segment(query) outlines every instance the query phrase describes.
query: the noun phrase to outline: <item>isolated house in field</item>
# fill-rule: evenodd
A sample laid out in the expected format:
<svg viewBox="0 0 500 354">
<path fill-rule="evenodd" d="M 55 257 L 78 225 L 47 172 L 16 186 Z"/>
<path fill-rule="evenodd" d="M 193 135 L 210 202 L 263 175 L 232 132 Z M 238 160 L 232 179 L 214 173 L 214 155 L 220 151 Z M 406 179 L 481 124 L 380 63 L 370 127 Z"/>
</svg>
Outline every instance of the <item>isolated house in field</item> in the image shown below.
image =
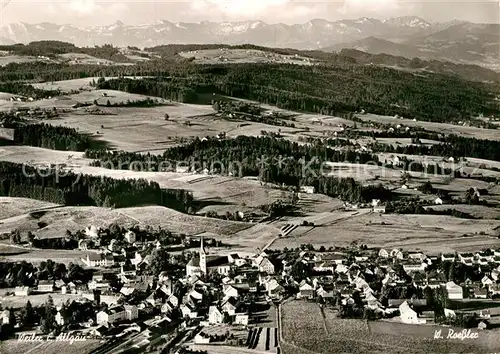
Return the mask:
<svg viewBox="0 0 500 354">
<path fill-rule="evenodd" d="M 315 187 L 313 186 L 301 186 L 300 188 L 300 192 L 308 194 L 314 194 L 315 192 Z"/>
<path fill-rule="evenodd" d="M 478 325 L 478 329 L 480 330 L 484 330 L 488 328 L 487 322 L 485 321 L 481 321 Z"/>
<path fill-rule="evenodd" d="M 14 292 L 15 296 L 27 296 L 31 294 L 32 293 L 32 289 L 30 287 L 26 286 L 17 286 L 19 287 L 15 287 Z"/>
<path fill-rule="evenodd" d="M 451 299 L 463 299 L 463 291 L 462 287 L 458 285 L 451 281 L 447 283 L 446 284 L 446 290 L 448 294 L 448 298 Z"/>
<path fill-rule="evenodd" d="M 419 318 L 417 312 L 412 309 L 409 305 L 407 301 L 404 301 L 399 307 L 401 322 L 407 324 L 425 324 L 427 320 Z"/>
<path fill-rule="evenodd" d="M 439 197 L 438 197 L 434 200 L 434 204 L 438 205 L 442 205 L 443 204 L 443 200 Z"/>
</svg>

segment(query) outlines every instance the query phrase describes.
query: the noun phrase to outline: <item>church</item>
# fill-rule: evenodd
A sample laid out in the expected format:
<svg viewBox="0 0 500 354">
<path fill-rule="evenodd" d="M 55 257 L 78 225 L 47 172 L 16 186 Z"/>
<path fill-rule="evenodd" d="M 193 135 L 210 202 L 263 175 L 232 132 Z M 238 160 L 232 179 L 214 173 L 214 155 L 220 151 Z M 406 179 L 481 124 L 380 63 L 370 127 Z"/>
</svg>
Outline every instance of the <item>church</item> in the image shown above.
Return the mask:
<svg viewBox="0 0 500 354">
<path fill-rule="evenodd" d="M 186 272 L 188 276 L 198 275 L 205 274 L 214 273 L 218 273 L 225 276 L 229 274 L 231 263 L 228 256 L 215 256 L 217 255 L 209 256 L 204 247 L 203 237 L 201 237 L 199 256 L 193 257 L 186 266 Z"/>
</svg>

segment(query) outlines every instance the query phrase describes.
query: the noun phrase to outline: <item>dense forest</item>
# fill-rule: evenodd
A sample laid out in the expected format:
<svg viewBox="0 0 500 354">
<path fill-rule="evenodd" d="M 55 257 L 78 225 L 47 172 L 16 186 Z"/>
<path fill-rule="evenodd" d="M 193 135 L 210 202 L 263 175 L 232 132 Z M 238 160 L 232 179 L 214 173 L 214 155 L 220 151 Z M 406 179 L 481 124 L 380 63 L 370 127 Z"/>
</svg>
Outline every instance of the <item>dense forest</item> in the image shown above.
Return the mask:
<svg viewBox="0 0 500 354">
<path fill-rule="evenodd" d="M 284 140 L 267 137 L 252 137 L 240 136 L 234 139 L 220 140 L 212 138 L 204 141 L 197 139 L 186 145 L 167 149 L 162 156 L 100 150 L 86 150 L 86 157 L 98 160 L 93 165 L 105 167 L 110 165 L 124 169 L 134 169 L 146 165 L 153 171 L 175 170 L 175 166 L 188 166 L 193 170 L 201 171 L 206 168 L 210 173 L 238 176 L 259 176 L 262 181 L 290 186 L 311 185 L 320 193 L 350 201 L 367 201 L 374 198 L 386 200 L 392 197 L 391 193 L 380 185 L 364 186 L 350 178 L 337 178 L 332 176 L 326 162 L 336 161 L 365 163 L 378 161 L 376 156 L 366 153 L 358 153 L 351 150 L 345 151 L 338 151 L 322 146 L 306 146 Z"/>
<path fill-rule="evenodd" d="M 44 98 L 53 97 L 60 95 L 60 90 L 49 90 L 35 89 L 32 85 L 15 82 L 0 82 L 0 92 L 10 93 L 12 94 L 32 97 L 34 99 L 40 99 Z"/>
<path fill-rule="evenodd" d="M 14 141 L 5 142 L 9 144 L 32 146 L 56 150 L 83 151 L 92 147 L 92 139 L 87 135 L 79 133 L 73 128 L 58 126 L 54 126 L 47 124 L 13 124 L 6 127 L 15 128 Z M 0 138 L 0 145 L 2 144 L 2 140 Z"/>
<path fill-rule="evenodd" d="M 121 53 L 119 48 L 109 45 L 89 47 L 78 47 L 71 43 L 52 40 L 43 40 L 39 41 L 31 42 L 28 44 L 0 45 L 0 50 L 7 51 L 13 55 L 28 56 L 42 56 L 50 58 L 54 58 L 58 55 L 69 53 L 80 53 L 90 55 L 97 58 L 109 60 L 117 62 L 130 62 L 131 60 Z"/>
<path fill-rule="evenodd" d="M 440 122 L 455 122 L 483 114 L 488 115 L 499 115 L 500 107 L 484 84 L 463 81 L 457 78 L 436 75 L 432 76 L 417 76 L 412 74 L 384 68 L 354 65 L 350 68 L 323 66 L 308 67 L 293 65 L 249 64 L 232 64 L 231 66 L 225 65 L 198 66 L 188 71 L 184 75 L 136 80 L 124 79 L 109 80 L 98 85 L 103 89 L 112 89 L 135 93 L 161 97 L 188 103 L 197 103 L 202 95 L 217 94 L 253 100 L 286 109 L 332 115 L 340 113 L 364 110 L 373 113 L 387 115 L 400 115 L 410 118 Z"/>
<path fill-rule="evenodd" d="M 127 180 L 119 180 L 101 176 L 78 175 L 68 171 L 63 171 L 56 169 L 38 169 L 24 165 L 7 162 L 0 162 L 0 196 L 21 197 L 42 200 L 65 205 L 88 205 L 108 207 L 126 207 L 144 205 L 161 205 L 185 212 L 193 206 L 193 198 L 191 193 L 180 189 L 161 189 L 158 184 L 143 179 Z"/>
</svg>

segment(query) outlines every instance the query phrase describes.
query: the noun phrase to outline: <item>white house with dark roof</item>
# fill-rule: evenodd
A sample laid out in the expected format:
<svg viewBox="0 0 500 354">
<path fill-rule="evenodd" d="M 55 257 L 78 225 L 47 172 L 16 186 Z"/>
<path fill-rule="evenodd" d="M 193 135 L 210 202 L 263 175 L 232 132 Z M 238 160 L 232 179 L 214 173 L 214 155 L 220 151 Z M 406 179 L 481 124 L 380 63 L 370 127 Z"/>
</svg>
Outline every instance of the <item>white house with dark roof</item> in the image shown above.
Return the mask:
<svg viewBox="0 0 500 354">
<path fill-rule="evenodd" d="M 86 256 L 81 258 L 82 262 L 86 264 L 89 267 L 106 267 L 113 266 L 115 263 L 113 255 L 109 254 L 99 253 L 88 253 Z"/>
</svg>

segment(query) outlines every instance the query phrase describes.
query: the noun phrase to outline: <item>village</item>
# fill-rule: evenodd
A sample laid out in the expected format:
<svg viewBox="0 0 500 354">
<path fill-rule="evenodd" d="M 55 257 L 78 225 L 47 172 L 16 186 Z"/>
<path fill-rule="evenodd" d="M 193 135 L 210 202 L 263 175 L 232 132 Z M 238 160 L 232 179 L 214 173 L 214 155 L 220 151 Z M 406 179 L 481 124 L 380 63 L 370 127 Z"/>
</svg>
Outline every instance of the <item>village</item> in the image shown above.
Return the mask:
<svg viewBox="0 0 500 354">
<path fill-rule="evenodd" d="M 431 255 L 394 249 L 373 249 L 354 243 L 349 247 L 316 248 L 308 243 L 296 249 L 258 250 L 255 254 L 243 255 L 225 252 L 221 242 L 203 235 L 183 237 L 161 230 L 132 228 L 128 229 L 113 225 L 105 230 L 91 226 L 75 235 L 64 235 L 65 242 L 76 242 L 87 253 L 68 267 L 48 260 L 37 267 L 25 262 L 4 264 L 1 282 L 3 288 L 15 287 L 2 298 L 1 336 L 18 338 L 31 335 L 54 336 L 63 334 L 103 340 L 99 353 L 118 353 L 122 347 L 175 352 L 185 347 L 201 345 L 215 345 L 243 347 L 260 352 L 280 352 L 279 305 L 294 300 L 312 302 L 335 310 L 339 319 L 350 318 L 396 322 L 402 325 L 450 325 L 461 328 L 492 329 L 498 326 L 498 316 L 495 311 L 500 293 L 500 250 L 487 249 L 481 252 Z M 24 299 L 22 308 L 8 307 L 9 298 Z M 39 304 L 40 311 L 30 302 L 41 296 L 46 300 Z M 30 234 L 29 243 L 40 246 L 42 241 Z M 48 238 L 51 247 L 60 247 L 63 242 Z"/>
</svg>

